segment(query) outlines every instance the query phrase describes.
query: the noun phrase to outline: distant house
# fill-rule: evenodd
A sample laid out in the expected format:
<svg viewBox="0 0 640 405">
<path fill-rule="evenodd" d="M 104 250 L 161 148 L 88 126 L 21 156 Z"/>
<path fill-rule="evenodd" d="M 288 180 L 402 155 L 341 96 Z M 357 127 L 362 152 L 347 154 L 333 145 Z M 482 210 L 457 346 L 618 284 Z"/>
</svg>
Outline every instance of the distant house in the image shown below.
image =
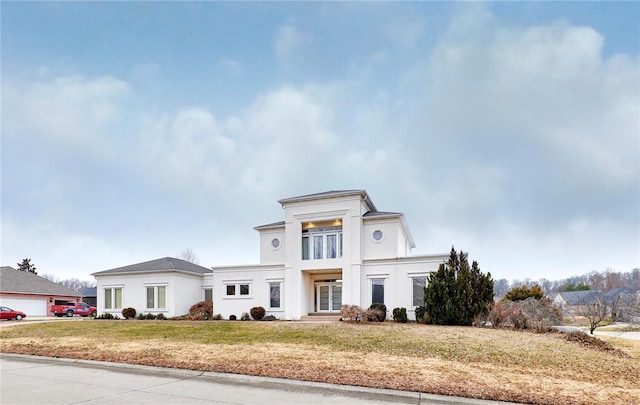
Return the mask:
<svg viewBox="0 0 640 405">
<path fill-rule="evenodd" d="M 586 313 L 590 307 L 599 302 L 607 307 L 607 310 L 612 318 L 620 321 L 639 316 L 638 311 L 640 307 L 640 299 L 639 292 L 629 288 L 618 288 L 603 292 L 587 290 L 585 291 L 579 291 L 559 292 L 552 301 L 561 308 L 566 316 L 573 316 Z"/>
<path fill-rule="evenodd" d="M 448 259 L 448 254 L 412 255 L 411 249 L 416 247 L 403 213 L 379 211 L 365 190 L 338 190 L 282 199 L 278 202 L 283 208 L 284 220 L 254 227 L 260 235 L 260 264 L 215 266 L 210 269 L 170 257 L 94 273 L 97 284 L 98 313 L 119 313 L 123 307 L 134 307 L 138 312 L 161 313 L 168 317 L 185 314 L 191 305 L 203 300 L 213 301 L 214 312 L 228 318 L 232 315 L 239 316 L 256 306 L 263 306 L 268 314 L 284 320 L 298 320 L 306 316 L 321 314 L 339 316 L 342 304 L 355 305 L 366 308 L 373 303 L 385 304 L 389 313 L 396 307 L 405 307 L 410 314 L 422 303 L 427 276 Z"/>
<path fill-rule="evenodd" d="M 8 266 L 4 266 L 0 268 L 0 306 L 4 306 L 24 312 L 29 316 L 49 316 L 54 314 L 49 312 L 50 306 L 58 300 L 79 302 L 81 295 L 79 292 L 64 287 L 41 277 L 33 273 L 18 270 Z"/>
<path fill-rule="evenodd" d="M 83 288 L 81 295 L 82 297 L 82 301 L 90 305 L 91 306 L 97 306 L 97 288 L 95 287 L 86 287 L 88 288 Z"/>
</svg>

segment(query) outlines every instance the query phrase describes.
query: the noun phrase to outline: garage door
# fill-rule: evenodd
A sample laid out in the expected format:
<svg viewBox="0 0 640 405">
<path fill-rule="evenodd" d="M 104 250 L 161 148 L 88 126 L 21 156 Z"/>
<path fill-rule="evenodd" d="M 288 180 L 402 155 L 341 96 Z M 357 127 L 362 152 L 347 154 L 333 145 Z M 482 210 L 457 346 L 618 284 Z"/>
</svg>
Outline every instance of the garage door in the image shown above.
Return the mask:
<svg viewBox="0 0 640 405">
<path fill-rule="evenodd" d="M 46 299 L 20 298 L 14 298 L 0 297 L 0 306 L 5 306 L 17 310 L 24 312 L 28 316 L 47 316 Z"/>
</svg>

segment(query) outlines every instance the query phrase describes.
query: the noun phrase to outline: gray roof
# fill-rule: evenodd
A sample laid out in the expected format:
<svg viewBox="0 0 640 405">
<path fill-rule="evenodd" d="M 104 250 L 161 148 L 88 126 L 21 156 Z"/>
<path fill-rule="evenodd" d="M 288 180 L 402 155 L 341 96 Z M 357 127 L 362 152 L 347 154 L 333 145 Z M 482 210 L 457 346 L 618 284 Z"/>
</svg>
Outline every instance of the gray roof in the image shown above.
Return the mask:
<svg viewBox="0 0 640 405">
<path fill-rule="evenodd" d="M 638 292 L 630 288 L 624 287 L 620 287 L 622 288 L 617 288 L 601 293 L 600 297 L 602 301 L 608 304 L 614 303 L 619 297 L 623 297 L 623 299 L 627 297 L 632 297 Z"/>
<path fill-rule="evenodd" d="M 366 191 L 367 190 L 334 190 L 300 196 L 282 199 L 278 201 L 282 206 L 288 203 L 292 203 L 306 201 L 310 201 L 319 199 L 332 198 L 355 195 L 359 195 L 371 211 L 377 211 L 376 207 Z"/>
<path fill-rule="evenodd" d="M 44 295 L 65 296 L 79 297 L 81 294 L 74 290 L 62 286 L 37 275 L 33 273 L 18 270 L 8 266 L 2 266 L 0 269 L 0 291 L 10 293 L 23 293 Z"/>
<path fill-rule="evenodd" d="M 97 295 L 97 287 L 87 287 L 82 290 L 82 297 L 96 297 Z"/>
<path fill-rule="evenodd" d="M 200 274 L 212 273 L 212 270 L 181 259 L 166 257 L 145 262 L 125 266 L 98 272 L 91 274 L 94 276 L 99 275 L 118 274 L 141 273 L 161 271 L 175 271 L 196 274 Z"/>
<path fill-rule="evenodd" d="M 585 305 L 594 303 L 599 297 L 600 293 L 596 291 L 587 290 L 583 291 L 578 291 L 560 292 L 558 295 L 562 297 L 566 301 L 567 305 Z"/>
<path fill-rule="evenodd" d="M 281 228 L 285 226 L 285 221 L 278 221 L 280 222 L 276 222 L 268 224 L 257 226 L 252 229 L 256 230 L 259 230 L 275 228 Z"/>
<path fill-rule="evenodd" d="M 393 217 L 391 218 L 400 217 L 404 215 L 401 213 L 393 212 L 373 211 L 367 211 L 363 216 L 363 218 L 387 217 Z"/>
</svg>

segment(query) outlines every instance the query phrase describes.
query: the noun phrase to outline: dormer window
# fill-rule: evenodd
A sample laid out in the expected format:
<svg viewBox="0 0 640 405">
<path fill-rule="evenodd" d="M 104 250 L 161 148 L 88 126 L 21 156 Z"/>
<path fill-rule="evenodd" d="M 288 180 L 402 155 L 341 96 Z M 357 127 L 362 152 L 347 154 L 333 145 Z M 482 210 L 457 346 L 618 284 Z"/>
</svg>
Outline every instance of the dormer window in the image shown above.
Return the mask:
<svg viewBox="0 0 640 405">
<path fill-rule="evenodd" d="M 315 260 L 341 258 L 342 256 L 343 239 L 342 230 L 342 224 L 340 220 L 318 223 L 304 223 L 302 231 L 302 260 L 308 260 L 312 259 Z"/>
</svg>

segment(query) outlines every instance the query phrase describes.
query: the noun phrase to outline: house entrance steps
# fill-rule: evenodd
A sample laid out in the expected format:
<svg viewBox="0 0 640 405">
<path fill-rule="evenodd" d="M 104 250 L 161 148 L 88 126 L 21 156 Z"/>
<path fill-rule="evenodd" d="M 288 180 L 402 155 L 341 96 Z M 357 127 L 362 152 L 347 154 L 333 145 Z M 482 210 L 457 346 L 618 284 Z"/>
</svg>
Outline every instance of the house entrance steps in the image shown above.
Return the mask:
<svg viewBox="0 0 640 405">
<path fill-rule="evenodd" d="M 307 322 L 322 322 L 326 323 L 331 322 L 336 322 L 340 321 L 341 317 L 339 313 L 322 313 L 314 312 L 309 314 L 306 316 L 302 316 L 300 320 Z"/>
</svg>

